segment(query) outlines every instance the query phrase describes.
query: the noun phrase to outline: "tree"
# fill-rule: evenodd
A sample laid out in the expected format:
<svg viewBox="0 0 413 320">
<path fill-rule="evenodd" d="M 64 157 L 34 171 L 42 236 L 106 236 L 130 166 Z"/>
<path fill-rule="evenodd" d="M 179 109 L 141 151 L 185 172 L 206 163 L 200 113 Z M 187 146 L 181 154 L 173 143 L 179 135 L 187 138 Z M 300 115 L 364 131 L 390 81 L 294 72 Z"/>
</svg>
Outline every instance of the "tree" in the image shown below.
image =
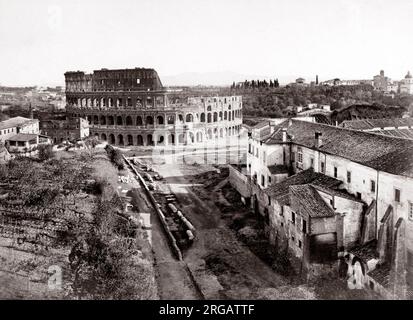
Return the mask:
<svg viewBox="0 0 413 320">
<path fill-rule="evenodd" d="M 42 144 L 38 146 L 38 156 L 41 161 L 44 161 L 53 158 L 55 154 L 54 154 L 52 145 L 48 144 L 46 145 Z"/>
</svg>

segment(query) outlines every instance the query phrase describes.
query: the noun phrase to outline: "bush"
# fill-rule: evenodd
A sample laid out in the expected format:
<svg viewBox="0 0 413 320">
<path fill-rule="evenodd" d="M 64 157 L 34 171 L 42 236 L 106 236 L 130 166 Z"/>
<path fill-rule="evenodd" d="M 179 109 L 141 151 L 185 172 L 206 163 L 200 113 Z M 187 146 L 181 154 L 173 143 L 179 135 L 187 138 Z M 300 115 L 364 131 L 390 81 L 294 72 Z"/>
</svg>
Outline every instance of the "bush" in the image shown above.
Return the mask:
<svg viewBox="0 0 413 320">
<path fill-rule="evenodd" d="M 41 161 L 44 161 L 50 159 L 54 157 L 53 146 L 51 145 L 39 145 L 38 148 L 38 156 Z"/>
<path fill-rule="evenodd" d="M 120 170 L 124 169 L 124 162 L 121 151 L 109 145 L 108 144 L 105 148 L 108 154 L 110 159 L 117 167 Z"/>
</svg>

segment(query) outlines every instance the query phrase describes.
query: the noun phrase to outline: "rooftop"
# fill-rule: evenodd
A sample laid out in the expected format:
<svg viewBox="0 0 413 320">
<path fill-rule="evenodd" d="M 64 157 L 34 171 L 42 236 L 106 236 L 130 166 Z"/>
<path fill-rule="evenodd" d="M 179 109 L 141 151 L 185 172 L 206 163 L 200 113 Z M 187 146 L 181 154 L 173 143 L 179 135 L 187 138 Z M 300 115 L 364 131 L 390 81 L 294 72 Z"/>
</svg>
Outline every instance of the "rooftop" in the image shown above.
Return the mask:
<svg viewBox="0 0 413 320">
<path fill-rule="evenodd" d="M 333 188 L 337 187 L 342 183 L 341 181 L 323 174 L 314 172 L 312 168 L 304 170 L 292 176 L 291 176 L 280 182 L 272 185 L 265 189 L 264 188 L 264 192 L 271 197 L 276 199 L 281 205 L 286 205 L 290 203 L 289 194 L 289 187 L 291 186 L 308 184 L 311 183 L 315 185 L 319 185 L 324 186 L 328 188 Z"/>
<path fill-rule="evenodd" d="M 17 116 L 19 117 L 14 117 L 0 122 L 0 130 L 5 129 L 16 127 L 24 123 L 31 121 L 33 121 L 33 119 L 31 119 L 23 117 Z"/>
<path fill-rule="evenodd" d="M 38 135 L 36 134 L 31 134 L 19 133 L 7 139 L 9 141 L 21 141 L 25 142 L 26 141 L 30 141 L 34 139 L 37 139 Z"/>
<path fill-rule="evenodd" d="M 370 132 L 359 131 L 317 123 L 301 121 L 293 119 L 285 121 L 274 127 L 274 131 L 272 135 L 263 142 L 269 144 L 277 144 L 282 143 L 282 129 L 287 128 L 287 142 L 291 142 L 309 148 L 319 150 L 328 154 L 332 154 L 375 169 L 393 174 L 413 177 L 413 141 L 399 138 L 369 133 Z M 315 132 L 321 132 L 322 145 L 318 148 L 315 147 Z"/>
<path fill-rule="evenodd" d="M 309 185 L 294 185 L 289 187 L 290 191 L 290 197 L 295 197 L 298 202 L 302 205 L 301 210 L 308 214 L 311 218 L 330 217 L 335 215 L 334 209 L 330 208 L 313 186 Z"/>
<path fill-rule="evenodd" d="M 268 168 L 271 174 L 278 174 L 289 173 L 289 172 L 288 168 L 284 165 L 269 165 Z"/>
<path fill-rule="evenodd" d="M 390 118 L 386 119 L 373 119 L 351 120 L 347 120 L 342 122 L 340 126 L 348 129 L 363 130 L 367 130 L 375 128 L 380 128 L 393 127 L 397 128 L 400 127 L 413 126 L 413 118 Z"/>
</svg>

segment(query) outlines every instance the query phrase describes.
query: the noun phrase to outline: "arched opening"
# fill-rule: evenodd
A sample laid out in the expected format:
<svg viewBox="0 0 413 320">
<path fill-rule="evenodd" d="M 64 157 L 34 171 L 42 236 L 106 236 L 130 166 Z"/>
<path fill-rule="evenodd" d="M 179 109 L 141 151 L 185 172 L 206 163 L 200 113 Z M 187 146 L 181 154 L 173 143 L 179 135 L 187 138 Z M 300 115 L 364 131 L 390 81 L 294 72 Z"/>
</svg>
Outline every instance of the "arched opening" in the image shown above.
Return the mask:
<svg viewBox="0 0 413 320">
<path fill-rule="evenodd" d="M 203 122 L 204 124 L 205 120 L 205 113 L 201 113 L 201 118 L 200 122 Z"/>
<path fill-rule="evenodd" d="M 175 119 L 175 117 L 173 115 L 169 115 L 167 118 L 167 124 L 172 124 L 173 126 Z"/>
<path fill-rule="evenodd" d="M 87 118 L 89 124 L 92 124 L 92 116 L 88 115 Z"/>
<path fill-rule="evenodd" d="M 112 98 L 108 98 L 108 105 L 109 107 L 113 107 L 113 99 Z"/>
<path fill-rule="evenodd" d="M 107 139 L 106 133 L 105 135 L 104 132 L 101 136 L 101 140 L 106 141 Z"/>
<path fill-rule="evenodd" d="M 133 136 L 131 135 L 127 135 L 127 144 L 128 146 L 133 145 Z"/>
<path fill-rule="evenodd" d="M 142 117 L 141 116 L 137 116 L 136 123 L 137 126 L 142 126 L 143 124 Z"/>
<path fill-rule="evenodd" d="M 218 129 L 216 128 L 214 128 L 214 138 L 218 138 Z"/>
<path fill-rule="evenodd" d="M 210 129 L 208 129 L 207 133 L 208 139 L 212 139 L 212 130 Z"/>
<path fill-rule="evenodd" d="M 180 144 L 184 144 L 185 140 L 185 136 L 182 132 L 180 135 L 179 133 L 178 139 L 178 143 Z"/>
<path fill-rule="evenodd" d="M 148 134 L 147 137 L 147 145 L 151 146 L 154 145 L 153 136 L 150 134 Z"/>
<path fill-rule="evenodd" d="M 211 113 L 208 113 L 207 116 L 207 122 L 210 123 L 212 119 Z"/>
<path fill-rule="evenodd" d="M 223 119 L 222 120 L 223 114 L 221 110 L 219 113 L 219 121 L 222 121 Z"/>
<path fill-rule="evenodd" d="M 163 135 L 159 135 L 157 140 L 157 144 L 164 144 L 164 136 Z"/>
<path fill-rule="evenodd" d="M 219 130 L 220 134 L 221 139 L 223 136 L 223 128 L 220 128 L 220 132 Z"/>
<path fill-rule="evenodd" d="M 231 121 L 231 112 L 228 112 L 228 121 Z"/>
<path fill-rule="evenodd" d="M 108 116 L 108 125 L 114 125 L 114 117 L 112 116 Z"/>
<path fill-rule="evenodd" d="M 138 135 L 137 138 L 137 145 L 141 146 L 145 143 L 143 143 L 143 139 L 142 135 Z"/>
<path fill-rule="evenodd" d="M 109 137 L 109 143 L 111 144 L 115 144 L 115 138 L 114 134 L 110 134 Z"/>
<path fill-rule="evenodd" d="M 128 126 L 132 126 L 133 124 L 132 117 L 131 116 L 127 116 L 126 119 L 126 125 Z"/>
<path fill-rule="evenodd" d="M 117 116 L 117 125 L 123 125 L 123 120 L 121 116 Z"/>
<path fill-rule="evenodd" d="M 153 125 L 154 123 L 153 117 L 151 116 L 147 116 L 146 119 L 146 124 L 149 125 Z"/>
<path fill-rule="evenodd" d="M 96 114 L 93 119 L 94 124 L 97 125 L 99 124 L 99 118 Z"/>
<path fill-rule="evenodd" d="M 182 114 L 179 114 L 178 117 L 178 124 L 180 124 L 184 123 L 184 118 Z"/>
<path fill-rule="evenodd" d="M 189 113 L 189 114 L 186 115 L 186 117 L 185 121 L 188 122 L 193 122 L 193 115 Z"/>
<path fill-rule="evenodd" d="M 164 117 L 162 116 L 157 116 L 157 124 L 159 125 L 163 125 L 164 123 Z"/>
<path fill-rule="evenodd" d="M 232 114 L 232 120 L 236 119 L 235 118 L 235 112 L 233 109 Z"/>
<path fill-rule="evenodd" d="M 101 116 L 100 119 L 100 124 L 102 125 L 106 125 L 106 117 L 105 116 Z"/>
<path fill-rule="evenodd" d="M 224 120 L 227 120 L 227 111 L 225 111 L 224 114 Z"/>
<path fill-rule="evenodd" d="M 194 132 L 189 132 L 189 139 L 191 143 L 194 143 L 195 141 L 195 137 L 193 133 Z"/>
<path fill-rule="evenodd" d="M 217 122 L 218 120 L 218 116 L 217 112 L 214 112 L 213 115 L 213 122 Z"/>
<path fill-rule="evenodd" d="M 175 136 L 174 134 L 170 134 L 168 137 L 168 144 L 175 144 Z"/>
<path fill-rule="evenodd" d="M 201 132 L 197 132 L 196 136 L 197 142 L 202 142 L 202 133 Z"/>
<path fill-rule="evenodd" d="M 123 135 L 121 134 L 119 134 L 118 137 L 118 145 L 124 145 Z"/>
</svg>

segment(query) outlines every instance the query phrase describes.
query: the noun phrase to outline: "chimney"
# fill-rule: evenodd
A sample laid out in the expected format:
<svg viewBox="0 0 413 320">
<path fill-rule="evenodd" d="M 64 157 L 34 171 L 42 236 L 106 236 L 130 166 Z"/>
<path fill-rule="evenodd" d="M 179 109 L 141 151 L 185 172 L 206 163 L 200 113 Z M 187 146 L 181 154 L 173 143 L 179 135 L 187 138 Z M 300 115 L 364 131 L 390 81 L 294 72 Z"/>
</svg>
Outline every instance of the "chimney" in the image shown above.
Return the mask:
<svg viewBox="0 0 413 320">
<path fill-rule="evenodd" d="M 282 142 L 287 142 L 287 128 L 282 128 Z"/>
<path fill-rule="evenodd" d="M 315 134 L 315 146 L 316 148 L 320 148 L 322 145 L 322 138 L 321 140 L 322 133 L 318 131 L 316 131 Z"/>
</svg>

